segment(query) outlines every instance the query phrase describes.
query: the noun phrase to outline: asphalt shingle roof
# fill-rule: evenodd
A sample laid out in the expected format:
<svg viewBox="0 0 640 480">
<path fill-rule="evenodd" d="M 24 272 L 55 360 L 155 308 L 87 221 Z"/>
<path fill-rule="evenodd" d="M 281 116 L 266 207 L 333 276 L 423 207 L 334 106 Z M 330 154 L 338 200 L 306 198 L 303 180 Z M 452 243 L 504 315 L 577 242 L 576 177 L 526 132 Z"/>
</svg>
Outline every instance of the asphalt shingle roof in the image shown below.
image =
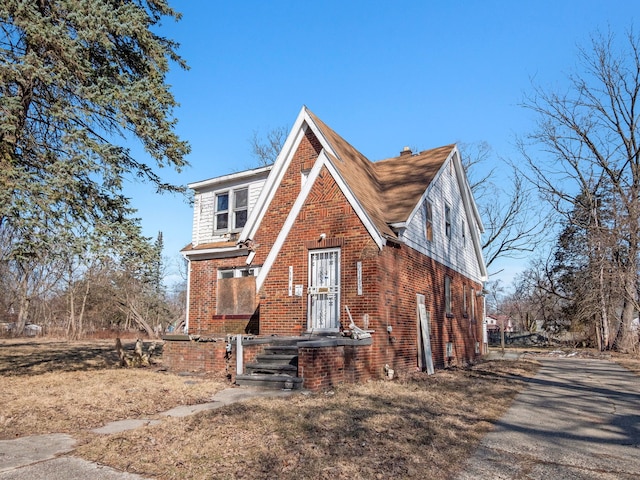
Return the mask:
<svg viewBox="0 0 640 480">
<path fill-rule="evenodd" d="M 339 158 L 331 158 L 334 164 L 360 204 L 382 235 L 396 236 L 388 225 L 405 222 L 418 204 L 423 194 L 455 146 L 449 145 L 421 152 L 417 154 L 406 154 L 376 162 L 372 162 L 312 113 L 308 111 L 310 116 L 324 137 Z"/>
</svg>

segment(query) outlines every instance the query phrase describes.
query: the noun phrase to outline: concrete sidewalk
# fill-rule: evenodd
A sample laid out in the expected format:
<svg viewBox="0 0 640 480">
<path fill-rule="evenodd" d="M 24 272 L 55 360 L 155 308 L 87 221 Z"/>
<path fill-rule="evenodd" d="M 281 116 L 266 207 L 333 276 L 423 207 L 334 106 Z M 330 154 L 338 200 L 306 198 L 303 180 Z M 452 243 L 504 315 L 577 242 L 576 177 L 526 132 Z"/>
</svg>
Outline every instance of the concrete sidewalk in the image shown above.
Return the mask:
<svg viewBox="0 0 640 480">
<path fill-rule="evenodd" d="M 123 472 L 78 458 L 71 456 L 76 442 L 71 435 L 63 434 L 49 434 L 35 436 L 23 437 L 13 440 L 0 441 L 0 480 L 144 480 L 141 476 Z M 292 395 L 295 391 L 287 390 L 263 390 L 247 387 L 238 387 L 223 390 L 217 393 L 210 402 L 204 404 L 179 406 L 161 414 L 168 417 L 183 417 L 207 410 L 212 410 L 223 406 L 257 397 L 280 397 Z M 156 419 L 133 419 L 113 422 L 93 430 L 94 433 L 111 434 L 155 424 L 163 421 Z"/>
<path fill-rule="evenodd" d="M 508 412 L 485 437 L 475 455 L 466 462 L 456 480 L 487 479 L 553 479 L 610 480 L 637 479 L 640 475 L 640 378 L 611 361 L 579 358 L 549 358 L 539 357 L 542 367 L 537 375 L 529 381 L 529 386 L 517 397 Z"/>
</svg>

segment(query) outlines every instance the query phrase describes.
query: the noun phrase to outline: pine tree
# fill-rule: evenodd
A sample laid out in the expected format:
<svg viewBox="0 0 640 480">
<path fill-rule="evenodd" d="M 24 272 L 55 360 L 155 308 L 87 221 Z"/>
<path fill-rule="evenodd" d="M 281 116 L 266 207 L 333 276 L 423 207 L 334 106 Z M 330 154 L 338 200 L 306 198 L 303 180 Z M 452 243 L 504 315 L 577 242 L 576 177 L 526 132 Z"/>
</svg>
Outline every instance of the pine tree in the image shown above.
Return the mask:
<svg viewBox="0 0 640 480">
<path fill-rule="evenodd" d="M 169 166 L 181 169 L 189 148 L 174 132 L 175 120 L 171 115 L 176 103 L 165 82 L 170 62 L 186 66 L 176 52 L 175 43 L 154 33 L 153 29 L 163 17 L 180 18 L 164 0 L 135 1 L 81 0 L 44 0 L 32 1 L 6 0 L 0 4 L 0 223 L 8 223 L 22 235 L 14 253 L 32 254 L 39 249 L 55 248 L 51 240 L 64 231 L 82 236 L 100 226 L 98 233 L 110 234 L 132 220 L 133 209 L 122 191 L 124 179 L 130 176 L 150 181 L 161 191 L 177 189 L 163 182 L 153 168 Z M 131 157 L 129 150 L 119 143 L 137 137 L 155 164 Z"/>
<path fill-rule="evenodd" d="M 4 0 L 0 5 L 0 230 L 10 232 L 11 245 L 2 249 L 2 261 L 14 263 L 18 271 L 49 260 L 51 256 L 81 253 L 98 247 L 104 251 L 124 243 L 139 244 L 139 221 L 123 191 L 125 178 L 135 178 L 150 182 L 160 191 L 176 191 L 180 188 L 164 183 L 156 170 L 163 167 L 182 169 L 189 146 L 176 135 L 173 113 L 176 102 L 165 81 L 171 62 L 186 69 L 186 65 L 176 52 L 178 44 L 155 33 L 163 17 L 176 20 L 181 16 L 163 0 Z M 147 160 L 133 157 L 126 145 L 136 140 L 145 148 Z M 21 295 L 28 301 L 26 290 Z"/>
</svg>

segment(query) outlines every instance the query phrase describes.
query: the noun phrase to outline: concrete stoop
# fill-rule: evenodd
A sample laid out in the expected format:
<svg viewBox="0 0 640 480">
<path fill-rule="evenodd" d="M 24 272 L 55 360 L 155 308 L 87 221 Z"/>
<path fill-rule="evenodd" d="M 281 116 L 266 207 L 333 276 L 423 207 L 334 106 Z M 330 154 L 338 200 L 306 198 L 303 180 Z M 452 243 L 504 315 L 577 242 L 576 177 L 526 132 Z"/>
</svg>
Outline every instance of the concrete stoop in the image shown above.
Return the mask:
<svg viewBox="0 0 640 480">
<path fill-rule="evenodd" d="M 288 343 L 284 343 L 280 342 L 274 345 L 269 345 L 264 348 L 264 353 L 257 356 L 256 362 L 248 363 L 245 367 L 245 373 L 236 376 L 236 384 L 242 386 L 251 386 L 277 390 L 281 389 L 288 390 L 297 390 L 302 388 L 303 380 L 297 376 L 298 354 L 297 340 L 292 340 Z"/>
</svg>

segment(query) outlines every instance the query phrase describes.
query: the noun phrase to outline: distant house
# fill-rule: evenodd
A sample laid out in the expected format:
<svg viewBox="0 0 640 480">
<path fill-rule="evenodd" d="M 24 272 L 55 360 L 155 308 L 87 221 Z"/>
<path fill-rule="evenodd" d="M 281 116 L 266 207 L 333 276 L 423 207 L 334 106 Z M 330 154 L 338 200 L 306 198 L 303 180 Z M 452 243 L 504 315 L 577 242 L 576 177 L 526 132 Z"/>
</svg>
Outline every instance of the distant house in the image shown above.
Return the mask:
<svg viewBox="0 0 640 480">
<path fill-rule="evenodd" d="M 484 305 L 481 294 L 487 274 L 480 247 L 481 222 L 455 144 L 415 153 L 405 147 L 398 156 L 373 163 L 303 106 L 274 165 L 190 184 L 195 193 L 192 243 L 181 251 L 189 263 L 187 333 L 167 336 L 164 353 L 166 366 L 175 371 L 219 371 L 239 383 L 264 380 L 269 375 L 290 385 L 316 389 L 422 369 L 473 362 L 483 353 L 482 332 Z"/>
<path fill-rule="evenodd" d="M 495 331 L 499 332 L 503 327 L 505 332 L 509 333 L 514 332 L 513 324 L 510 317 L 506 315 L 490 314 L 485 315 L 486 320 L 487 330 L 491 332 L 491 331 Z"/>
</svg>

